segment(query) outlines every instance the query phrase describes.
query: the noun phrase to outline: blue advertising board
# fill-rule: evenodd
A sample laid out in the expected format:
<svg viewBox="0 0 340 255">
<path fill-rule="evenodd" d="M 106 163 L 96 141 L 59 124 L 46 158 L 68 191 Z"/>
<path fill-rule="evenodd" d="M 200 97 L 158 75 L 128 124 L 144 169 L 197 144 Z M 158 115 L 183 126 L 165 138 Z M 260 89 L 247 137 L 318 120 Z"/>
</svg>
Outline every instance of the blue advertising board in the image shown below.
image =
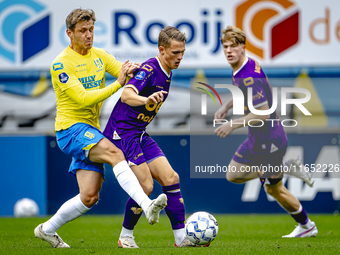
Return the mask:
<svg viewBox="0 0 340 255">
<path fill-rule="evenodd" d="M 246 135 L 232 135 L 225 139 L 207 135 L 201 136 L 178 135 L 172 136 L 152 136 L 162 149 L 173 168 L 180 175 L 181 190 L 185 203 L 187 213 L 203 210 L 213 213 L 284 213 L 283 209 L 270 197 L 266 195 L 258 180 L 254 180 L 245 184 L 235 184 L 228 182 L 225 178 L 225 172 L 205 172 L 195 173 L 196 165 L 227 165 L 232 157 L 239 144 L 245 139 Z M 40 210 L 40 215 L 54 214 L 64 202 L 76 195 L 79 191 L 75 177 L 67 173 L 71 159 L 66 155 L 62 153 L 56 144 L 54 136 L 0 136 L 1 173 L 0 184 L 0 191 L 5 195 L 4 202 L 0 208 L 0 216 L 12 216 L 14 203 L 20 198 L 29 197 L 37 202 Z M 299 199 L 306 210 L 311 213 L 332 213 L 339 210 L 340 190 L 339 176 L 334 173 L 315 173 L 315 181 L 313 189 L 309 187 L 300 180 L 294 178 L 284 179 L 285 184 L 290 191 Z M 289 144 L 286 156 L 291 157 L 299 155 L 305 164 L 322 164 L 333 165 L 340 164 L 339 134 L 335 133 L 327 134 L 288 134 Z M 92 214 L 122 214 L 128 197 L 114 177 L 111 166 L 105 165 L 105 179 L 98 203 L 87 213 Z M 161 186 L 156 182 L 151 198 L 156 197 L 161 191 Z M 197 146 L 197 139 L 204 142 L 204 146 Z"/>
</svg>

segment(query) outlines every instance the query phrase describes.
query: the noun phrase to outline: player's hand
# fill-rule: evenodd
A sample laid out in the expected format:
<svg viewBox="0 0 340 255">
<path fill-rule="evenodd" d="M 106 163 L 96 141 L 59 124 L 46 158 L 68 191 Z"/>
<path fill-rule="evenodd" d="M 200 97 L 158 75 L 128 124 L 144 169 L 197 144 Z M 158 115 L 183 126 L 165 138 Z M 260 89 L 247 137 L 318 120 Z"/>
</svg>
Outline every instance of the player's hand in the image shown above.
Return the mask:
<svg viewBox="0 0 340 255">
<path fill-rule="evenodd" d="M 140 68 L 141 67 L 141 63 L 133 63 L 130 67 L 128 71 L 127 72 L 127 76 L 131 78 L 134 76 L 133 74 L 135 70 Z"/>
<path fill-rule="evenodd" d="M 130 61 L 129 60 L 125 61 L 122 65 L 119 75 L 117 79 L 119 83 L 123 86 L 124 86 L 126 81 L 127 73 L 132 64 L 132 63 L 128 62 Z"/>
<path fill-rule="evenodd" d="M 216 129 L 215 128 L 215 132 L 219 137 L 224 138 L 230 134 L 231 134 L 234 129 L 234 128 L 230 126 L 229 122 L 220 126 Z"/>
<path fill-rule="evenodd" d="M 224 105 L 218 109 L 215 113 L 214 115 L 214 119 L 225 119 L 227 115 L 228 111 L 228 109 L 226 109 L 226 108 Z"/>
<path fill-rule="evenodd" d="M 156 104 L 163 101 L 164 99 L 164 95 L 162 94 L 167 94 L 167 92 L 162 90 L 163 91 L 159 91 L 154 93 L 147 98 L 146 103 L 147 104 L 154 104 L 154 103 Z"/>
</svg>

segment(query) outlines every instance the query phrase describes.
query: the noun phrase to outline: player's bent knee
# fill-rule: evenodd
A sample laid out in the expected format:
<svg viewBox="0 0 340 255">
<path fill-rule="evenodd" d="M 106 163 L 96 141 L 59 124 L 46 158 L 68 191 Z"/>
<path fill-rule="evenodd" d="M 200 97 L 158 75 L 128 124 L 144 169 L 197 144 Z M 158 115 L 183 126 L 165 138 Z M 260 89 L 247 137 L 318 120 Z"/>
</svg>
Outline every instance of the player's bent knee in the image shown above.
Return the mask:
<svg viewBox="0 0 340 255">
<path fill-rule="evenodd" d="M 81 194 L 81 199 L 85 206 L 89 208 L 91 207 L 98 202 L 99 198 L 99 193 L 94 193 L 96 194 Z"/>
<path fill-rule="evenodd" d="M 89 157 L 90 160 L 94 162 L 103 163 L 107 163 L 113 166 L 122 161 L 126 159 L 125 158 L 123 152 L 118 148 L 110 141 L 108 139 L 104 138 L 104 139 L 100 140 L 100 142 L 90 150 Z"/>
<path fill-rule="evenodd" d="M 153 188 L 153 184 L 145 184 L 147 185 L 142 185 L 142 187 L 146 195 L 150 196 L 151 192 L 152 194 Z"/>
<path fill-rule="evenodd" d="M 236 183 L 242 183 L 239 178 L 236 178 L 235 174 L 228 172 L 227 171 L 226 178 L 229 182 Z"/>
<path fill-rule="evenodd" d="M 124 160 L 126 160 L 124 155 L 122 151 L 120 149 L 116 148 L 113 153 L 112 158 L 113 156 L 113 162 L 114 164 L 118 164 L 120 162 Z"/>
<path fill-rule="evenodd" d="M 233 177 L 228 171 L 226 174 L 226 178 L 228 181 L 233 183 L 235 181 L 235 177 L 234 179 Z"/>
<path fill-rule="evenodd" d="M 108 154 L 109 162 L 110 162 L 112 166 L 114 166 L 120 162 L 125 160 L 125 157 L 122 151 L 114 145 L 112 143 L 108 148 L 106 152 Z"/>
<path fill-rule="evenodd" d="M 171 176 L 168 180 L 169 184 L 167 185 L 171 185 L 179 183 L 180 179 L 179 178 L 179 174 L 178 176 L 177 172 L 173 171 L 172 175 Z"/>
</svg>

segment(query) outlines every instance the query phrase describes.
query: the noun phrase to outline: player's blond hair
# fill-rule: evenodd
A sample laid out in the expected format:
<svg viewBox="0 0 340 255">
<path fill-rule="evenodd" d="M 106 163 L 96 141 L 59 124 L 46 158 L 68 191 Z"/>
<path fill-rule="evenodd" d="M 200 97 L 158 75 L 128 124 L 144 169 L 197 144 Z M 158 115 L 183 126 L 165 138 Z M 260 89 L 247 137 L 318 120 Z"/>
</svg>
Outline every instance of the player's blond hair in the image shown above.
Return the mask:
<svg viewBox="0 0 340 255">
<path fill-rule="evenodd" d="M 94 23 L 96 21 L 95 12 L 91 9 L 87 9 L 77 8 L 79 9 L 75 9 L 67 16 L 66 21 L 66 25 L 68 30 L 69 29 L 72 31 L 74 31 L 75 27 L 78 22 L 83 21 L 93 20 Z"/>
<path fill-rule="evenodd" d="M 220 38 L 222 42 L 223 43 L 227 41 L 231 41 L 234 45 L 245 44 L 246 42 L 246 34 L 240 29 L 236 27 L 232 26 L 227 26 L 227 28 L 226 29 L 222 29 L 222 35 Z"/>
<path fill-rule="evenodd" d="M 171 41 L 172 40 L 179 41 L 177 42 L 182 42 L 186 43 L 187 41 L 187 39 L 185 33 L 180 32 L 176 27 L 170 26 L 168 26 L 164 28 L 160 31 L 158 42 L 158 47 L 162 46 L 165 48 L 170 47 Z"/>
</svg>

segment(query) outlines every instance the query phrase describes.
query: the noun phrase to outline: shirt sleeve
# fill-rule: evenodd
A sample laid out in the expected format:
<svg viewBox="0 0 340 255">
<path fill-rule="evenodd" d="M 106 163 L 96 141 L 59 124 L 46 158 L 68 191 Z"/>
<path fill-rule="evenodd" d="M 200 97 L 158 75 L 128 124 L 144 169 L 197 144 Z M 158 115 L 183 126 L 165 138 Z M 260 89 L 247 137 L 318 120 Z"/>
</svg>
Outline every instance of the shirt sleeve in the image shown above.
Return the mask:
<svg viewBox="0 0 340 255">
<path fill-rule="evenodd" d="M 152 83 L 154 71 L 153 72 L 153 67 L 148 64 L 143 64 L 136 75 L 132 78 L 131 78 L 126 86 L 126 87 L 130 87 L 134 89 L 137 94 L 139 94 L 148 84 Z"/>
<path fill-rule="evenodd" d="M 116 59 L 113 55 L 104 50 L 103 49 L 102 56 L 103 57 L 105 64 L 105 71 L 111 75 L 116 78 L 118 78 L 122 65 L 122 63 L 117 60 Z"/>
</svg>

